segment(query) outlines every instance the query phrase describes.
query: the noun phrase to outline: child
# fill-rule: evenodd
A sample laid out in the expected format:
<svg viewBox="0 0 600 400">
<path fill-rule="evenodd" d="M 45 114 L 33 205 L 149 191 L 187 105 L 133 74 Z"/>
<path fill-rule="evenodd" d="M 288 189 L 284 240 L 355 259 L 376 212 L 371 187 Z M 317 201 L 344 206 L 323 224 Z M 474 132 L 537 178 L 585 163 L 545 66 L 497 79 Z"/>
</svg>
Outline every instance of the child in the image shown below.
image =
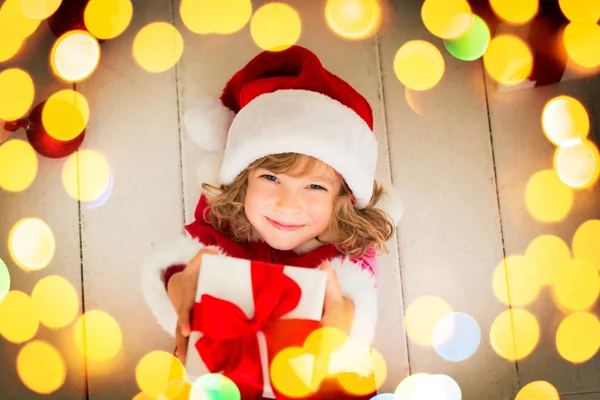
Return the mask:
<svg viewBox="0 0 600 400">
<path fill-rule="evenodd" d="M 204 190 L 195 211 L 195 221 L 185 227 L 191 238 L 184 238 L 153 257 L 153 261 L 143 270 L 143 290 L 145 298 L 161 326 L 176 338 L 178 357 L 184 361 L 190 327 L 189 315 L 193 305 L 202 254 L 209 252 L 241 258 L 300 267 L 325 269 L 328 278 L 322 324 L 340 329 L 356 342 L 370 345 L 373 339 L 377 317 L 376 281 L 377 277 L 376 249 L 387 250 L 385 242 L 392 237 L 401 209 L 400 203 L 383 203 L 385 194 L 375 178 L 378 150 L 373 128 L 372 111 L 367 101 L 347 83 L 323 68 L 316 55 L 302 47 L 294 46 L 281 52 L 264 52 L 255 57 L 228 82 L 222 94 L 218 108 L 206 101 L 198 103 L 185 116 L 186 128 L 191 138 L 207 150 L 221 150 L 226 141 L 220 172 L 220 184 L 203 183 Z M 210 136 L 209 128 L 218 126 L 223 130 Z"/>
</svg>

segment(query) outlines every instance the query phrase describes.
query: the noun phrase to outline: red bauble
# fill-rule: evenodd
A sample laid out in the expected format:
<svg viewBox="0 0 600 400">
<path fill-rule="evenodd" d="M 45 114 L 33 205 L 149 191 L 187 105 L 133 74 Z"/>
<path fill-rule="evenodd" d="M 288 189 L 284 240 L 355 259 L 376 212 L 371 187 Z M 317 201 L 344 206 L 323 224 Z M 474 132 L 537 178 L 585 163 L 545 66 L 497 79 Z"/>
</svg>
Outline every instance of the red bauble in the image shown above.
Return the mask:
<svg viewBox="0 0 600 400">
<path fill-rule="evenodd" d="M 57 39 L 67 32 L 74 30 L 80 30 L 87 31 L 84 20 L 84 12 L 89 0 L 62 0 L 62 3 L 54 14 L 48 18 L 48 22 L 50 29 Z M 98 41 L 100 44 L 104 41 L 99 39 Z"/>
</svg>

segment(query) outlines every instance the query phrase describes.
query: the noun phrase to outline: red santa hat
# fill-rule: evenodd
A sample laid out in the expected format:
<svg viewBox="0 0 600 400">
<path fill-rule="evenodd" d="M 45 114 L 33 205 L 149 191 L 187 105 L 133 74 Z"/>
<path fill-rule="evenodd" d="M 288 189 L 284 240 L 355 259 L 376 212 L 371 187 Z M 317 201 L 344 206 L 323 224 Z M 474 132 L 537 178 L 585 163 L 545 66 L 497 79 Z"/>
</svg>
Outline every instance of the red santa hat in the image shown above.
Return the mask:
<svg viewBox="0 0 600 400">
<path fill-rule="evenodd" d="M 379 145 L 373 132 L 373 117 L 371 108 L 366 99 L 346 82 L 325 69 L 315 54 L 301 46 L 293 46 L 283 51 L 277 52 L 263 51 L 233 76 L 226 85 L 220 99 L 199 99 L 190 104 L 184 116 L 184 123 L 189 137 L 205 151 L 224 152 L 221 164 L 206 160 L 200 168 L 204 175 L 212 162 L 213 169 L 220 167 L 218 180 L 224 184 L 229 184 L 255 160 L 271 154 L 290 152 L 305 154 L 316 158 L 334 168 L 343 178 L 356 198 L 355 207 L 362 210 L 372 199 Z M 386 185 L 387 197 L 377 206 L 387 212 L 396 225 L 403 210 L 397 191 Z"/>
</svg>

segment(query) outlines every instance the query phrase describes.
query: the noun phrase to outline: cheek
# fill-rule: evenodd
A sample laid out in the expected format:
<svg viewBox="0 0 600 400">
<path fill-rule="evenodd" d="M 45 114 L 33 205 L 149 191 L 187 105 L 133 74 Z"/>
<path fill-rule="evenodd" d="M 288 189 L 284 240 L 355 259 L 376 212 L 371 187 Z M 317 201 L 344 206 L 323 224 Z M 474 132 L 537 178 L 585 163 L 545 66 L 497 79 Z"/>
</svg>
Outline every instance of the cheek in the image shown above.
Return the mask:
<svg viewBox="0 0 600 400">
<path fill-rule="evenodd" d="M 313 202 L 310 208 L 310 213 L 315 224 L 323 228 L 328 226 L 332 215 L 333 209 L 333 205 L 331 201 Z"/>
</svg>

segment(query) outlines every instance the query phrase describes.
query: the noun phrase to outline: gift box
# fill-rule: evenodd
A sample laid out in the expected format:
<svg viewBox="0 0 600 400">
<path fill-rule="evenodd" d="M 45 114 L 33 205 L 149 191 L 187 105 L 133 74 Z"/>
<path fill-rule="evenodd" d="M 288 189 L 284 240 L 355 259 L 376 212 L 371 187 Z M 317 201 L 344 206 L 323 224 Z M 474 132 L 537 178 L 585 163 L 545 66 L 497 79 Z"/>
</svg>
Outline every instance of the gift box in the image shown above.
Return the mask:
<svg viewBox="0 0 600 400">
<path fill-rule="evenodd" d="M 302 347 L 307 337 L 320 327 L 326 286 L 326 273 L 320 270 L 272 264 L 216 255 L 205 254 L 202 259 L 194 308 L 192 314 L 192 331 L 189 338 L 186 366 L 187 378 L 194 380 L 207 373 L 220 373 L 231 379 L 241 391 L 241 399 L 286 398 L 272 386 L 269 368 L 272 360 L 281 350 L 290 347 Z"/>
</svg>

